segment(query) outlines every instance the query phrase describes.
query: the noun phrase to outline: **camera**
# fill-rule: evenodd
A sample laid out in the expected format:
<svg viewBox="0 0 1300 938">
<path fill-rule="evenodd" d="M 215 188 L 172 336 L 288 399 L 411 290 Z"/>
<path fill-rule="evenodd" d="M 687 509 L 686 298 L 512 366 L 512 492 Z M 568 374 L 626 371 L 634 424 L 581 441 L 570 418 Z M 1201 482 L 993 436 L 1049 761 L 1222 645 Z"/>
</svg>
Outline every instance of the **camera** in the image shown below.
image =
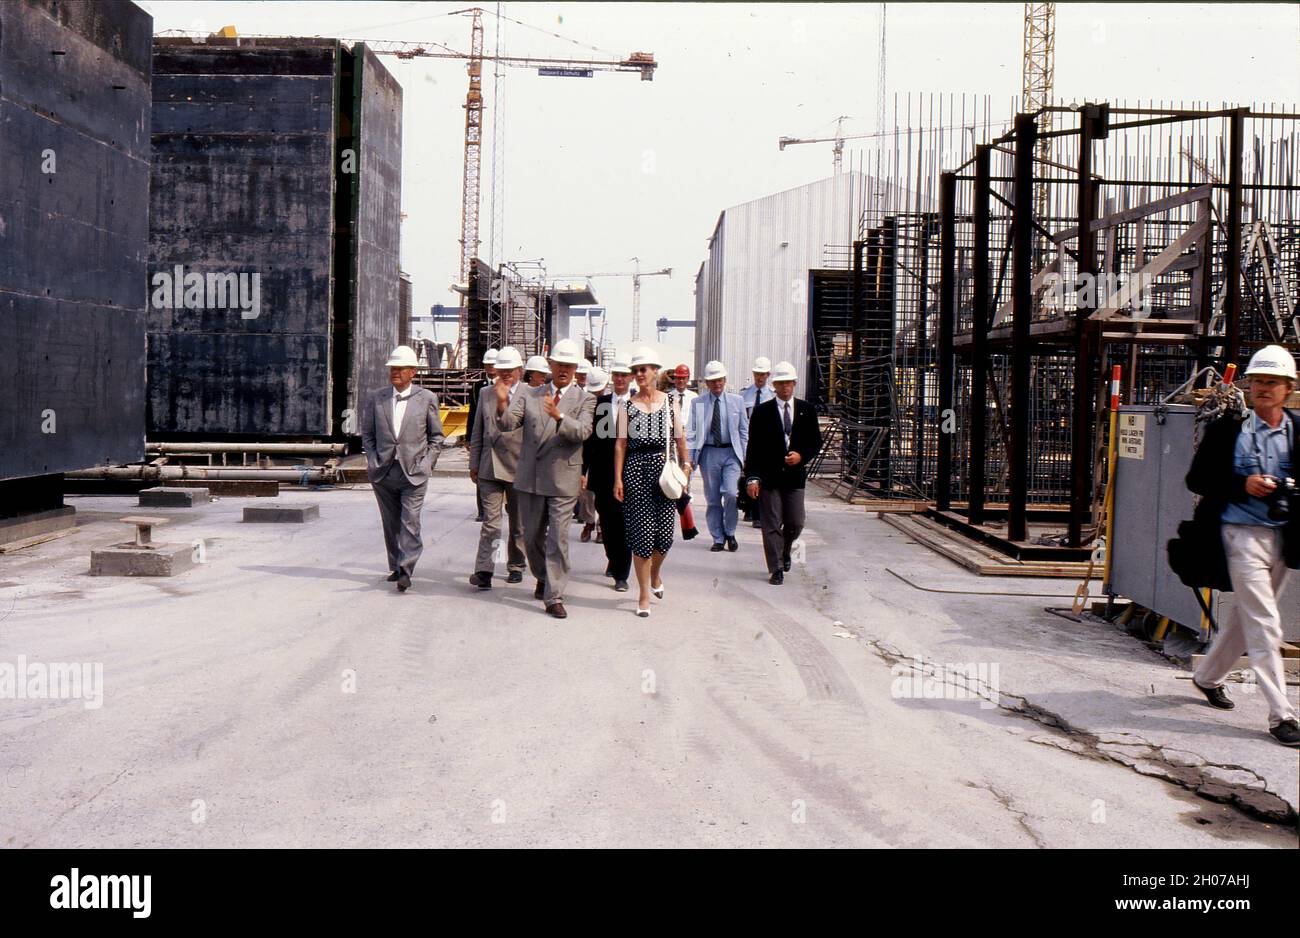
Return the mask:
<svg viewBox="0 0 1300 938">
<path fill-rule="evenodd" d="M 1264 499 L 1268 506 L 1267 513 L 1270 520 L 1279 521 L 1289 520 L 1291 509 L 1291 500 L 1298 492 L 1296 480 L 1290 477 L 1265 476 L 1275 483 L 1276 487 Z"/>
</svg>

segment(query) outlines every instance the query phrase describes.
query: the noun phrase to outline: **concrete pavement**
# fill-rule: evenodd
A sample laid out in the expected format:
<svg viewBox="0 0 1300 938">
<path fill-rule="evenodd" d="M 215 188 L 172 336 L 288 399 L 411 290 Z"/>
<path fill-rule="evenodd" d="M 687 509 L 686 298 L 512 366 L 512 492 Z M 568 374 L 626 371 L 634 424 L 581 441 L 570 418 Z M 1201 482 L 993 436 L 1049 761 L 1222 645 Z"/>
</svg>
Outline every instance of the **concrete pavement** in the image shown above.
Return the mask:
<svg viewBox="0 0 1300 938">
<path fill-rule="evenodd" d="M 571 540 L 574 574 L 563 623 L 545 616 L 526 582 L 480 594 L 467 585 L 477 535 L 472 488 L 448 455 L 425 503 L 425 553 L 407 595 L 387 584 L 377 509 L 367 487 L 283 495 L 321 503 L 321 519 L 304 525 L 245 525 L 238 520 L 247 498 L 170 511 L 159 540 L 205 540 L 205 563 L 176 578 L 121 580 L 86 576 L 90 548 L 121 540 L 134 498 L 75 497 L 82 528 L 78 534 L 0 558 L 0 661 L 97 662 L 103 667 L 104 705 L 90 710 L 80 700 L 0 699 L 0 846 L 19 846 L 1184 846 L 1296 846 L 1296 827 L 1257 819 L 1296 804 L 1296 755 L 1262 735 L 1262 702 L 1241 695 L 1232 714 L 1211 710 L 1189 692 L 1176 667 L 1108 626 L 1070 623 L 1042 610 L 1067 603 L 1073 582 L 981 580 L 936 557 L 857 508 L 813 496 L 803 558 L 781 588 L 765 583 L 757 529 L 741 527 L 739 554 L 708 552 L 708 537 L 674 545 L 665 569 L 666 594 L 647 621 L 634 617 L 635 595 L 611 592 L 600 545 Z M 974 665 L 967 700 L 910 677 L 917 655 L 926 663 Z M 1247 805 L 1257 816 L 1192 793 L 1211 782 Z M 962 595 L 925 590 L 1059 593 L 1063 599 Z"/>
</svg>

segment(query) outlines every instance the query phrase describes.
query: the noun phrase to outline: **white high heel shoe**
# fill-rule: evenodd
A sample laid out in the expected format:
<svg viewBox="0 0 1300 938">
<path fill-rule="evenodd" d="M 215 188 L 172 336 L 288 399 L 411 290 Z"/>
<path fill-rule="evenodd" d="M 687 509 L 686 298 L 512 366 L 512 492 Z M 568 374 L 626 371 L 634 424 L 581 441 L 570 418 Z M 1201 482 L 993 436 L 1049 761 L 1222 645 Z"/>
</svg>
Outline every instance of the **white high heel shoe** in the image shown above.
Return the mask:
<svg viewBox="0 0 1300 938">
<path fill-rule="evenodd" d="M 638 607 L 635 611 L 637 616 L 640 617 L 645 618 L 650 616 L 651 612 L 650 608 L 642 609 Z"/>
<path fill-rule="evenodd" d="M 665 591 L 664 585 L 661 583 L 660 587 L 656 588 L 652 586 L 651 591 L 652 595 L 657 599 L 663 599 Z"/>
</svg>

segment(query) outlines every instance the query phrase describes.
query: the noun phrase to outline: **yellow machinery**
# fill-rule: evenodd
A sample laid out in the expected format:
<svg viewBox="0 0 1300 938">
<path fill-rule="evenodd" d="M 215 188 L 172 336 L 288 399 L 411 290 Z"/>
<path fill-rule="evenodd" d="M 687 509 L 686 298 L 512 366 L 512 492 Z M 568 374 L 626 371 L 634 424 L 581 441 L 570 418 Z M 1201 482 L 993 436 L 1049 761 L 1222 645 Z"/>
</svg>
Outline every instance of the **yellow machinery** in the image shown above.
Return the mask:
<svg viewBox="0 0 1300 938">
<path fill-rule="evenodd" d="M 440 417 L 445 437 L 463 436 L 467 434 L 468 428 L 469 406 L 465 405 L 452 407 L 452 406 L 440 406 Z"/>
</svg>

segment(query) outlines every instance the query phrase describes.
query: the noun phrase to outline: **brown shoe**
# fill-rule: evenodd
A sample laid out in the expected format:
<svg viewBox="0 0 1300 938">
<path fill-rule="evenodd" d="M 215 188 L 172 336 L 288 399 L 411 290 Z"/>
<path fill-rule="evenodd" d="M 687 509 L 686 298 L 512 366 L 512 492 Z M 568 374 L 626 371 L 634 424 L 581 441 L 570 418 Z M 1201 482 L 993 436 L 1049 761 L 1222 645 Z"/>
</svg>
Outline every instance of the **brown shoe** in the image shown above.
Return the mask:
<svg viewBox="0 0 1300 938">
<path fill-rule="evenodd" d="M 592 532 L 594 525 L 590 524 L 584 524 L 580 534 L 580 541 L 585 543 L 590 541 Z"/>
<path fill-rule="evenodd" d="M 567 612 L 561 602 L 554 602 L 546 607 L 547 614 L 559 619 L 563 619 L 567 617 Z"/>
<path fill-rule="evenodd" d="M 543 599 L 545 590 L 545 581 L 537 580 L 534 593 L 534 599 Z"/>
</svg>

